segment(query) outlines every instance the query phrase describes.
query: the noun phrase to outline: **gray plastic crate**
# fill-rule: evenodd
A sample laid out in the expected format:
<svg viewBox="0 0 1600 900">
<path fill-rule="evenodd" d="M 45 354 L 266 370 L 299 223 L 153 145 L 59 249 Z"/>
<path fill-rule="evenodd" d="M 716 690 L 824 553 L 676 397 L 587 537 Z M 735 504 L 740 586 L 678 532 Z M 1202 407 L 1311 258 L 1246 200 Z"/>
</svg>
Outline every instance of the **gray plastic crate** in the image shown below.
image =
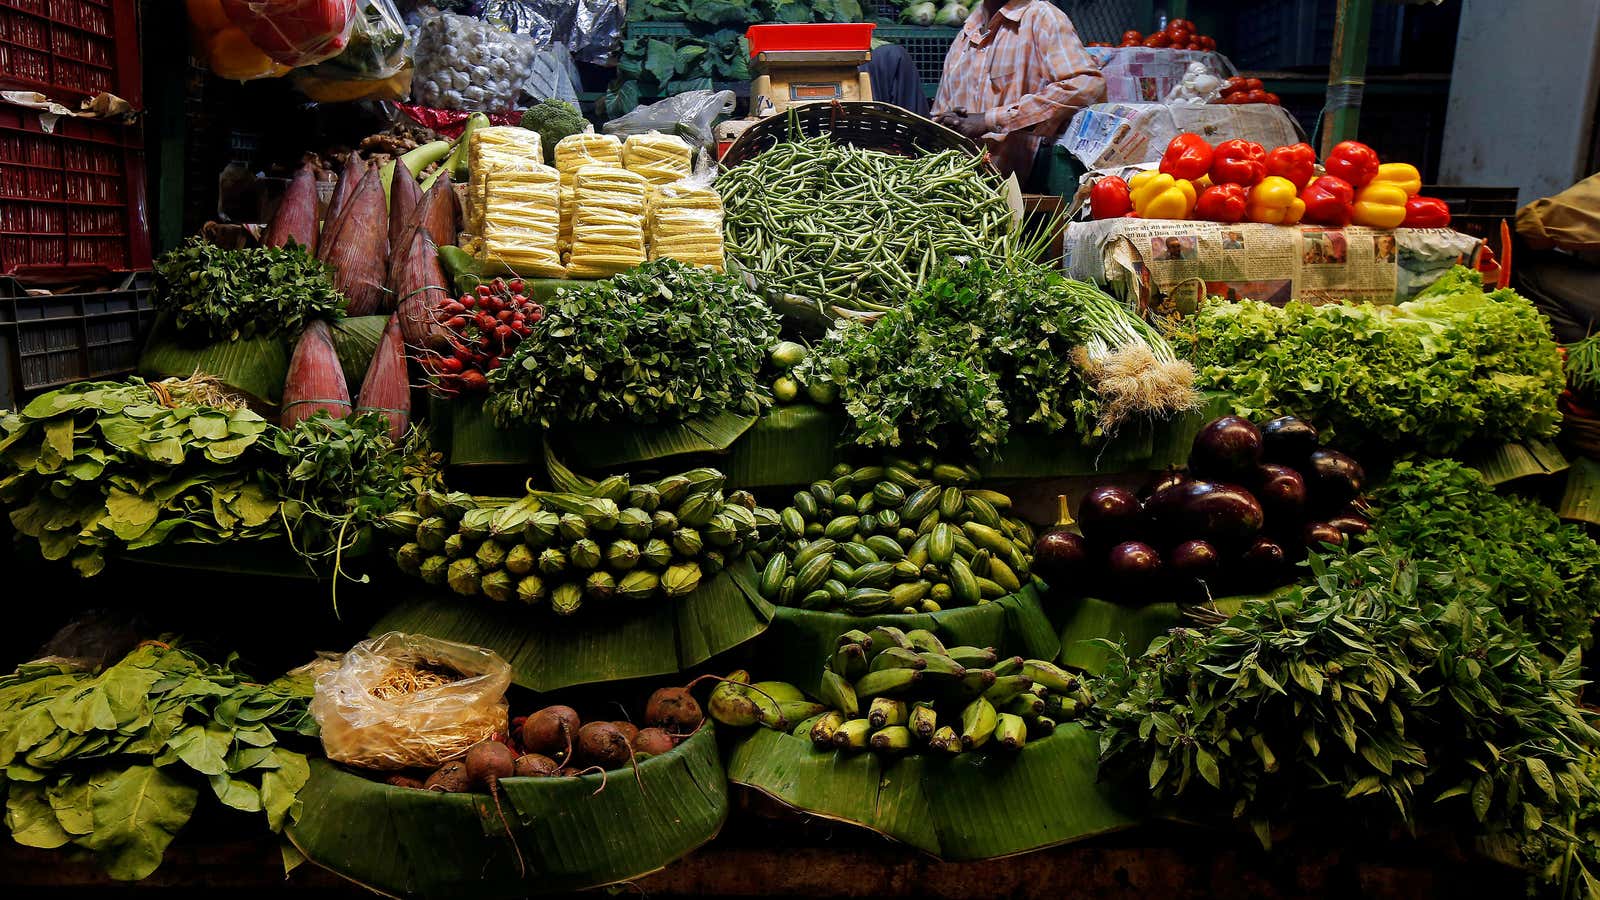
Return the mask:
<svg viewBox="0 0 1600 900">
<path fill-rule="evenodd" d="M 0 279 L 0 408 L 16 408 L 27 396 L 76 381 L 124 376 L 134 370 L 153 316 L 151 273 L 143 272 L 128 275 L 111 289 L 44 295 L 29 294 L 12 279 Z"/>
</svg>

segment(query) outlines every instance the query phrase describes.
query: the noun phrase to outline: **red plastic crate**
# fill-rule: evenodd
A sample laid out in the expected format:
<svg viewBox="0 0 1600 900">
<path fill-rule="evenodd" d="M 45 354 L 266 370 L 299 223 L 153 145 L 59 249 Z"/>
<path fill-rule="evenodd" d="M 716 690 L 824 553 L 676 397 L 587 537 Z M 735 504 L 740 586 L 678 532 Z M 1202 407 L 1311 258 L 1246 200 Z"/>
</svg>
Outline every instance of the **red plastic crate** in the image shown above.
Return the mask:
<svg viewBox="0 0 1600 900">
<path fill-rule="evenodd" d="M 137 0 L 0 0 L 0 85 L 8 89 L 36 90 L 75 108 L 79 100 L 101 92 L 115 93 L 138 108 L 142 106 L 142 82 L 138 43 Z"/>
<path fill-rule="evenodd" d="M 60 118 L 49 133 L 44 130 L 37 111 L 0 105 L 0 273 L 34 281 L 61 281 L 151 268 L 151 253 L 146 210 L 145 171 L 140 131 L 125 125 L 79 119 Z"/>
<path fill-rule="evenodd" d="M 752 59 L 764 51 L 838 51 L 870 49 L 872 33 L 876 25 L 872 23 L 826 23 L 822 24 L 770 24 L 749 26 L 746 35 Z"/>
</svg>

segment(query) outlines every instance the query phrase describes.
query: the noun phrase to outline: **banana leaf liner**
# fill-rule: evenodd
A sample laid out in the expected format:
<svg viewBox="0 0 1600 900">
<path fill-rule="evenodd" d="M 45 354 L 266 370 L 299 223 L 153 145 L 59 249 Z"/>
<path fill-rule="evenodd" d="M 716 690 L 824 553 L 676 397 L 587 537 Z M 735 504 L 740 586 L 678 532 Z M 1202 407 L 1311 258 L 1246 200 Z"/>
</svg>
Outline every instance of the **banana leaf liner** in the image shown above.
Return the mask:
<svg viewBox="0 0 1600 900">
<path fill-rule="evenodd" d="M 243 395 L 252 408 L 263 411 L 276 407 L 280 401 L 289 363 L 290 349 L 288 342 L 280 336 L 264 336 L 194 346 L 182 340 L 172 326 L 170 317 L 163 315 L 157 320 L 137 365 L 138 374 L 153 380 L 170 377 L 185 378 L 199 372 L 213 376 L 230 389 Z"/>
<path fill-rule="evenodd" d="M 1198 407 L 1163 420 L 1130 420 L 1111 438 L 1086 446 L 1071 434 L 1048 435 L 1027 427 L 1014 428 L 995 458 L 979 465 L 984 480 L 1087 476 L 1115 472 L 1156 470 L 1185 465 L 1195 437 L 1206 422 L 1230 411 L 1230 405 L 1225 394 L 1204 394 Z"/>
<path fill-rule="evenodd" d="M 1586 523 L 1593 526 L 1600 526 L 1600 462 L 1587 458 L 1579 458 L 1574 460 L 1569 470 L 1565 489 L 1557 512 L 1562 519 Z"/>
<path fill-rule="evenodd" d="M 1497 485 L 1527 477 L 1560 473 L 1568 468 L 1568 461 L 1555 444 L 1547 441 L 1532 440 L 1502 444 L 1465 453 L 1463 459 L 1465 464 L 1480 471 L 1489 485 Z"/>
<path fill-rule="evenodd" d="M 658 461 L 689 454 L 720 453 L 726 451 L 756 424 L 756 416 L 724 411 L 716 414 L 669 423 L 647 424 L 620 423 L 554 424 L 548 431 L 553 446 L 563 459 L 582 460 L 585 469 L 608 469 L 637 463 Z"/>
<path fill-rule="evenodd" d="M 1060 650 L 1057 632 L 1043 608 L 1036 588 L 1029 584 L 1022 591 L 984 605 L 947 609 L 936 613 L 859 616 L 839 612 L 776 606 L 772 625 L 761 639 L 758 667 L 760 677 L 787 681 L 814 696 L 820 685 L 820 665 L 833 653 L 839 635 L 855 628 L 866 631 L 878 625 L 891 625 L 906 630 L 921 628 L 934 631 L 947 645 L 993 646 L 1002 656 L 1015 655 L 1053 661 Z"/>
<path fill-rule="evenodd" d="M 846 453 L 840 444 L 845 422 L 838 408 L 795 405 L 771 410 L 765 414 L 729 448 L 728 456 L 717 464 L 727 474 L 729 484 L 742 488 L 764 488 L 805 485 L 826 477 L 833 466 L 846 459 Z"/>
<path fill-rule="evenodd" d="M 710 724 L 668 753 L 639 762 L 637 782 L 631 768 L 608 772 L 603 783 L 600 774 L 571 778 L 512 778 L 501 781 L 501 804 L 517 847 L 526 861 L 526 874 L 521 873 L 511 842 L 488 794 L 445 794 L 389 786 L 349 773 L 323 760 L 312 761 L 311 779 L 299 794 L 300 812 L 286 829 L 287 837 L 308 860 L 368 888 L 395 897 L 417 898 L 470 896 L 492 898 L 562 893 L 629 881 L 657 870 L 716 837 L 728 814 L 727 782 Z"/>
<path fill-rule="evenodd" d="M 421 633 L 494 650 L 511 664 L 517 685 L 543 693 L 574 685 L 676 674 L 759 636 L 768 629 L 775 609 L 759 596 L 749 559 L 740 559 L 677 601 L 658 600 L 637 608 L 591 606 L 568 619 L 517 604 L 496 604 L 481 598 L 459 598 L 419 584 L 407 599 L 381 616 L 369 633 L 375 636 L 390 631 Z"/>
<path fill-rule="evenodd" d="M 1185 615 L 1184 608 L 1174 603 L 1156 603 L 1134 607 L 1090 597 L 1058 598 L 1050 597 L 1046 601 L 1059 630 L 1060 664 L 1095 674 L 1102 673 L 1111 652 L 1088 642 L 1103 638 L 1123 644 L 1130 655 L 1138 655 L 1156 638 L 1172 628 L 1194 623 Z M 1293 584 L 1260 595 L 1220 597 L 1203 607 L 1226 616 L 1234 615 L 1248 600 L 1260 597 L 1275 597 L 1294 589 Z"/>
<path fill-rule="evenodd" d="M 728 778 L 808 814 L 859 825 L 948 861 L 991 859 L 1033 851 L 1130 827 L 1142 820 L 1141 795 L 1131 795 L 1098 781 L 1098 735 L 1070 722 L 1049 736 L 1031 741 L 1015 754 L 972 752 L 952 757 L 921 753 L 885 760 L 872 752 L 819 751 L 806 739 L 759 727 L 734 745 L 728 759 Z"/>
</svg>

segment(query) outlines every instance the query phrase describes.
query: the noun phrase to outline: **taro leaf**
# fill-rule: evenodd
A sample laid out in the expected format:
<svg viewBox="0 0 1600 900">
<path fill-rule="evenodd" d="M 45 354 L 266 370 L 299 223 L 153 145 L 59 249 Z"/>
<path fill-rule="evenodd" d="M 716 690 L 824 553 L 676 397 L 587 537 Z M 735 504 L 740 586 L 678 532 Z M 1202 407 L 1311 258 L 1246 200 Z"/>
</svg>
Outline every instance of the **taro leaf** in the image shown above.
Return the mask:
<svg viewBox="0 0 1600 900">
<path fill-rule="evenodd" d="M 92 789 L 89 781 L 78 777 L 68 776 L 46 789 L 46 797 L 61 828 L 71 835 L 79 836 L 91 833 L 93 829 L 91 795 Z"/>
<path fill-rule="evenodd" d="M 255 528 L 263 525 L 278 514 L 278 503 L 268 496 L 264 488 L 256 484 L 247 484 L 241 488 L 238 497 L 232 502 L 232 510 L 238 514 L 245 528 Z"/>
<path fill-rule="evenodd" d="M 81 734 L 94 730 L 111 731 L 117 728 L 116 718 L 102 689 L 96 685 L 84 691 L 63 693 L 49 704 L 51 717 L 59 728 L 71 734 Z"/>
<path fill-rule="evenodd" d="M 169 744 L 170 753 L 199 773 L 208 776 L 218 776 L 227 772 L 226 756 L 231 742 L 231 731 L 224 726 L 211 722 L 204 725 L 191 725 L 174 736 Z M 167 755 L 156 759 L 159 765 Z"/>
<path fill-rule="evenodd" d="M 671 80 L 677 68 L 677 56 L 673 44 L 653 39 L 648 42 L 648 48 L 644 65 L 644 70 L 653 76 L 658 84 L 664 84 Z"/>
<path fill-rule="evenodd" d="M 8 791 L 5 823 L 15 841 L 21 845 L 45 849 L 55 849 L 68 843 L 72 838 L 62 827 L 46 797 L 46 788 L 41 784 L 12 784 Z"/>
<path fill-rule="evenodd" d="M 279 767 L 264 771 L 262 776 L 261 797 L 267 815 L 270 828 L 275 832 L 280 831 L 294 803 L 296 795 L 309 778 L 310 772 L 308 761 L 303 755 L 274 747 L 273 758 Z"/>
<path fill-rule="evenodd" d="M 195 438 L 210 441 L 226 440 L 230 435 L 228 415 L 217 413 L 202 413 L 192 418 L 189 423 L 192 432 Z"/>
<path fill-rule="evenodd" d="M 208 780 L 219 801 L 225 805 L 246 812 L 260 812 L 263 808 L 261 793 L 256 787 L 245 781 L 233 778 L 226 774 L 213 776 Z"/>
<path fill-rule="evenodd" d="M 73 459 L 74 420 L 69 416 L 46 423 L 43 430 L 45 439 L 43 449 L 49 452 L 41 453 L 40 470 L 50 472 L 59 471 L 63 462 Z"/>
<path fill-rule="evenodd" d="M 109 875 L 120 880 L 138 880 L 148 876 L 159 866 L 165 850 L 177 833 L 191 818 L 199 792 L 157 767 L 140 765 L 116 772 L 103 773 L 92 780 L 93 832 L 80 842 L 94 851 Z"/>
<path fill-rule="evenodd" d="M 105 500 L 107 514 L 106 523 L 111 532 L 120 540 L 131 542 L 146 534 L 155 523 L 160 514 L 160 507 L 155 500 L 113 488 Z"/>
</svg>

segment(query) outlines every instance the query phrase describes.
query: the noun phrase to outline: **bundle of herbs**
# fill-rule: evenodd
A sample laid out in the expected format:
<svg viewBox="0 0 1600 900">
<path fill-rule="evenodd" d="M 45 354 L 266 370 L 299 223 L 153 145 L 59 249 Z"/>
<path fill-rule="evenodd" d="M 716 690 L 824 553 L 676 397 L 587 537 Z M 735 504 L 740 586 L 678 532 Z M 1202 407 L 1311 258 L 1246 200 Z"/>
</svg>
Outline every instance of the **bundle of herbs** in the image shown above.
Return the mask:
<svg viewBox="0 0 1600 900">
<path fill-rule="evenodd" d="M 225 249 L 195 238 L 156 261 L 155 307 L 172 318 L 178 333 L 196 343 L 234 341 L 260 335 L 296 334 L 310 322 L 320 318 L 336 320 L 344 316 L 345 298 L 335 286 L 329 269 L 296 246 Z"/>
<path fill-rule="evenodd" d="M 1409 827 L 1424 824 L 1513 847 L 1529 858 L 1574 842 L 1567 825 L 1580 807 L 1598 795 L 1584 772 L 1600 741 L 1577 702 L 1577 654 L 1551 668 L 1523 632 L 1505 619 L 1480 582 L 1456 578 L 1447 567 L 1413 563 L 1381 547 L 1329 560 L 1311 558 L 1312 583 L 1278 597 L 1248 600 L 1238 614 L 1209 629 L 1179 628 L 1153 641 L 1146 652 L 1130 658 L 1117 649 L 1097 689 L 1097 714 L 1104 724 L 1102 762 L 1108 771 L 1147 783 L 1155 795 L 1204 820 L 1228 809 L 1268 844 L 1272 828 L 1296 819 Z"/>
<path fill-rule="evenodd" d="M 1288 413 L 1315 421 L 1327 436 L 1355 446 L 1391 443 L 1431 454 L 1446 454 L 1473 440 L 1503 442 L 1552 436 L 1558 425 L 1557 399 L 1563 384 L 1561 362 L 1547 320 L 1532 304 L 1509 289 L 1485 295 L 1475 273 L 1459 267 L 1411 301 L 1393 306 L 1291 303 L 1281 308 L 1253 301 L 1207 303 L 1180 327 L 1175 341 L 1199 369 L 1200 386 L 1233 393 L 1238 414 L 1259 419 Z"/>
<path fill-rule="evenodd" d="M 146 643 L 99 672 L 84 671 L 56 658 L 33 662 L 0 679 L 0 792 L 6 800 L 6 828 L 19 844 L 48 850 L 71 845 L 89 851 L 113 879 L 139 881 L 160 866 L 166 849 L 208 792 L 225 806 L 248 813 L 265 813 L 268 828 L 279 832 L 294 810 L 297 793 L 310 776 L 306 757 L 283 746 L 283 739 L 317 734 L 309 711 L 310 683 L 286 678 L 262 686 L 239 672 L 232 657 L 220 666 L 168 643 Z"/>
<path fill-rule="evenodd" d="M 1072 429 L 1087 440 L 1108 434 L 1134 416 L 1159 416 L 1194 405 L 1193 372 L 1148 324 L 1105 293 L 1032 263 L 1015 258 L 1003 264 L 947 264 L 900 308 L 884 314 L 875 324 L 840 323 L 793 372 L 804 385 L 828 384 L 836 388 L 852 421 L 850 439 L 863 446 L 969 447 L 986 456 L 1001 447 L 1013 425 L 1031 425 L 1048 434 Z"/>
<path fill-rule="evenodd" d="M 1370 495 L 1374 531 L 1363 540 L 1384 543 L 1411 558 L 1449 565 L 1459 577 L 1478 581 L 1507 619 L 1520 626 L 1549 654 L 1558 658 L 1576 648 L 1588 648 L 1595 619 L 1600 615 L 1600 547 L 1579 525 L 1562 523 L 1552 510 L 1534 501 L 1512 495 L 1499 495 L 1475 470 L 1448 459 L 1415 464 L 1406 461 L 1397 465 L 1386 482 Z"/>
<path fill-rule="evenodd" d="M 501 428 L 560 422 L 668 422 L 728 411 L 755 415 L 772 403 L 770 391 L 757 375 L 778 332 L 777 316 L 736 278 L 663 258 L 606 280 L 562 290 L 545 308 L 543 318 L 500 367 L 489 372 L 490 395 L 486 407 Z"/>
</svg>

